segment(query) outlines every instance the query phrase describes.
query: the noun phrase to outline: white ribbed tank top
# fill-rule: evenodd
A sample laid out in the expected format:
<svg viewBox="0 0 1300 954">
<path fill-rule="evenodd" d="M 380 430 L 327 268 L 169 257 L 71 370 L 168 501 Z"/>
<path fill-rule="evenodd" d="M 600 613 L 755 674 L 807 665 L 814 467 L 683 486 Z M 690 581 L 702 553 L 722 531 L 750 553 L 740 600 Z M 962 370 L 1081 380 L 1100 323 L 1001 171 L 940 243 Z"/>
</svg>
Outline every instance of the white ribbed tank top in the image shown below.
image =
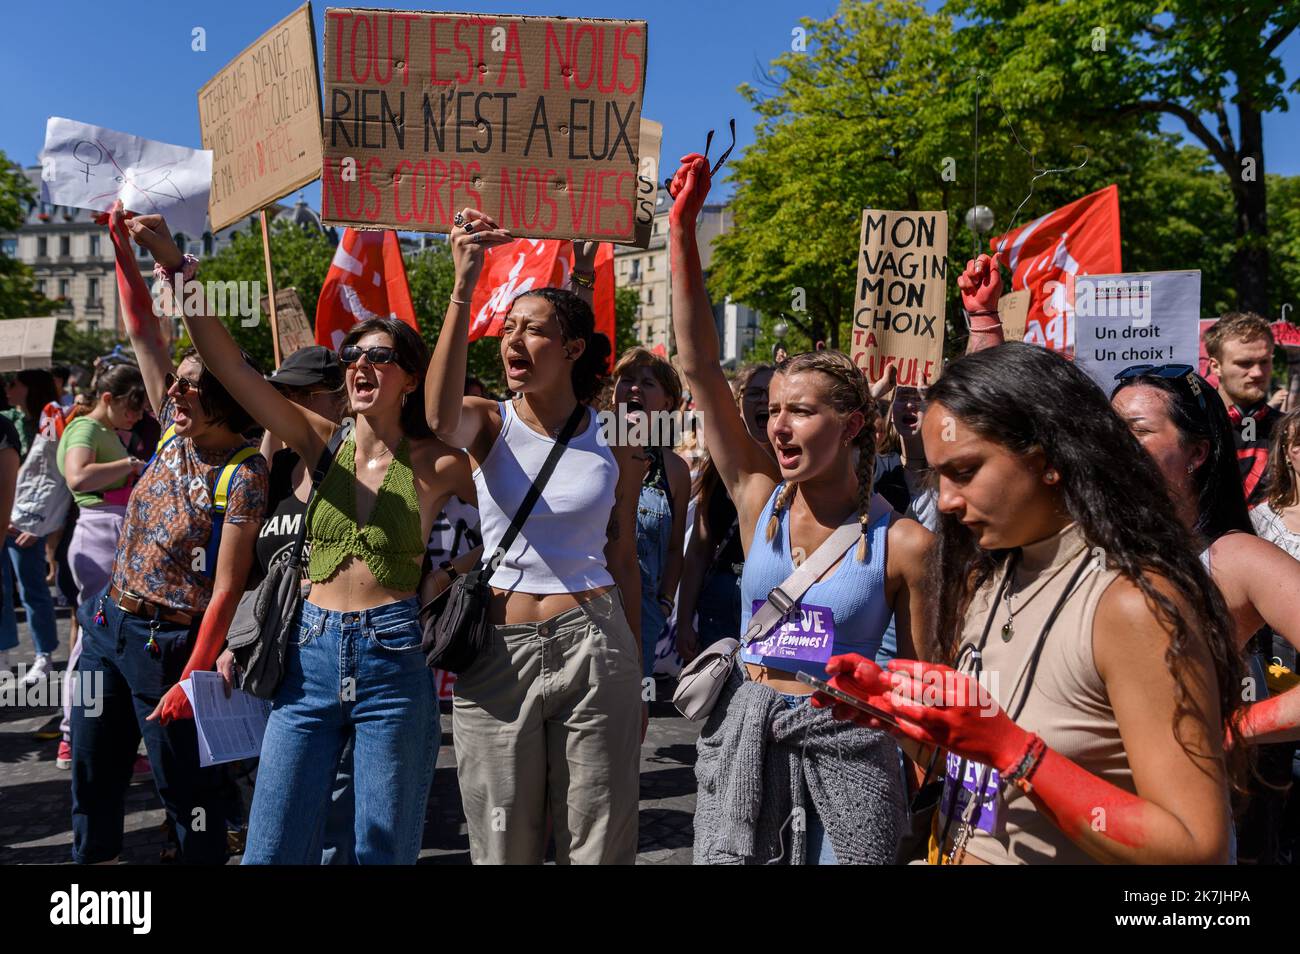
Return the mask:
<svg viewBox="0 0 1300 954">
<path fill-rule="evenodd" d="M 577 593 L 615 583 L 605 563 L 606 530 L 614 502 L 619 467 L 610 449 L 602 444 L 595 412 L 590 410 L 587 428 L 570 440 L 533 510 L 489 582 L 498 589 L 535 594 Z M 511 402 L 499 402 L 502 424 L 501 433 L 473 476 L 478 496 L 485 560 L 498 548 L 515 513 L 556 442 L 534 431 L 516 415 Z"/>
</svg>

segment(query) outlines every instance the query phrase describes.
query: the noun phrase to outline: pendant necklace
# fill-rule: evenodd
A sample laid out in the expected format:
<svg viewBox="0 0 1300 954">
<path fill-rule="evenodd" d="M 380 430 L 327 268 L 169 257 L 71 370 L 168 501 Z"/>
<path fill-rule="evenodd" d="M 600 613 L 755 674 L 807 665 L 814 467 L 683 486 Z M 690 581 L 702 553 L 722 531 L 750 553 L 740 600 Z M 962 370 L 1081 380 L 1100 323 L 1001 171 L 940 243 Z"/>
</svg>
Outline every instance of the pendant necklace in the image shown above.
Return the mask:
<svg viewBox="0 0 1300 954">
<path fill-rule="evenodd" d="M 1014 628 L 1013 624 L 1014 616 L 1023 611 L 1030 601 L 1039 593 L 1068 566 L 1072 563 L 1074 558 L 1072 557 L 1059 566 L 1038 586 L 1026 597 L 1019 610 L 1013 610 L 1011 603 L 1012 597 L 1012 588 L 1015 582 L 1014 576 L 1016 568 L 1013 564 L 1008 571 L 1011 576 L 1010 584 L 1007 589 L 1005 597 L 1008 615 L 1006 621 L 1001 628 L 1001 638 L 1004 643 L 1010 642 L 1014 635 Z"/>
</svg>

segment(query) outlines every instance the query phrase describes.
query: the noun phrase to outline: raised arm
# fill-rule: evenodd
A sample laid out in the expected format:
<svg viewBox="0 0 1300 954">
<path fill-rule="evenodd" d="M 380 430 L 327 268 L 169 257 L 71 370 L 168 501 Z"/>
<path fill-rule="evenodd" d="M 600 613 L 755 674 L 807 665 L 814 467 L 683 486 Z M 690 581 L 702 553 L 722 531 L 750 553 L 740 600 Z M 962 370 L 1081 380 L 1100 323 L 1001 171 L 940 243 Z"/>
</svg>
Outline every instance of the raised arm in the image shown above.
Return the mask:
<svg viewBox="0 0 1300 954">
<path fill-rule="evenodd" d="M 129 244 L 135 219 L 127 219 L 120 199 L 106 217 L 96 220 L 108 224 L 115 255 L 116 281 L 125 324 L 144 382 L 149 400 L 155 415 L 160 414 L 166 401 L 166 376 L 175 370 L 154 304 Z M 163 264 L 180 268 L 184 260 L 177 249 L 175 256 Z M 175 245 L 168 233 L 168 241 L 175 250 Z"/>
<path fill-rule="evenodd" d="M 238 346 L 219 318 L 202 315 L 191 316 L 187 307 L 184 316 L 186 328 L 206 367 L 213 372 L 233 398 L 250 413 L 259 424 L 297 452 L 303 460 L 312 464 L 318 460 L 336 426 L 333 422 L 289 400 L 245 361 Z M 183 259 L 161 215 L 147 215 L 129 220 L 132 236 L 168 269 L 180 269 Z"/>
<path fill-rule="evenodd" d="M 965 271 L 956 278 L 969 324 L 969 334 L 966 353 L 970 353 L 999 345 L 1005 341 L 997 306 L 1002 293 L 1002 282 L 999 257 L 982 254 L 976 259 L 968 261 Z"/>
<path fill-rule="evenodd" d="M 513 241 L 509 231 L 498 228 L 492 219 L 476 209 L 464 209 L 458 216 L 464 223 L 454 227 L 450 236 L 455 272 L 453 291 L 426 374 L 425 409 L 429 426 L 444 443 L 456 448 L 472 448 L 477 438 L 486 430 L 494 403 L 483 399 L 463 397 L 467 368 L 468 338 L 471 320 L 470 302 L 483 264 L 484 248 Z"/>
<path fill-rule="evenodd" d="M 696 222 L 710 187 L 709 164 L 703 156 L 694 153 L 685 157 L 669 188 L 675 201 L 670 214 L 670 245 L 673 276 L 672 291 L 672 314 L 679 359 L 704 429 L 706 442 L 724 484 L 738 508 L 755 496 L 765 497 L 780 476 L 775 463 L 749 435 L 720 365 L 720 346 L 702 270 L 696 234 Z M 753 490 L 756 480 L 763 485 L 763 490 Z"/>
</svg>

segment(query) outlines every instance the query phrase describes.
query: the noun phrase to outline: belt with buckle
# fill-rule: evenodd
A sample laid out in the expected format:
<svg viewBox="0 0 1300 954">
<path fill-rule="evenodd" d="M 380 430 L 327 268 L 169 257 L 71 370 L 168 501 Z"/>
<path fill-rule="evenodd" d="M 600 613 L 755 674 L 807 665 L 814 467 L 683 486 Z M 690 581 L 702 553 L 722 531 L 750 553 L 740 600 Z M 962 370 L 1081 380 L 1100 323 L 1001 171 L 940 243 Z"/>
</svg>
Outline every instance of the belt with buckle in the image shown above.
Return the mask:
<svg viewBox="0 0 1300 954">
<path fill-rule="evenodd" d="M 125 612 L 150 620 L 158 620 L 187 626 L 191 624 L 194 618 L 191 614 L 154 603 L 134 593 L 122 590 L 114 584 L 110 588 L 109 594 L 111 599 Z"/>
</svg>

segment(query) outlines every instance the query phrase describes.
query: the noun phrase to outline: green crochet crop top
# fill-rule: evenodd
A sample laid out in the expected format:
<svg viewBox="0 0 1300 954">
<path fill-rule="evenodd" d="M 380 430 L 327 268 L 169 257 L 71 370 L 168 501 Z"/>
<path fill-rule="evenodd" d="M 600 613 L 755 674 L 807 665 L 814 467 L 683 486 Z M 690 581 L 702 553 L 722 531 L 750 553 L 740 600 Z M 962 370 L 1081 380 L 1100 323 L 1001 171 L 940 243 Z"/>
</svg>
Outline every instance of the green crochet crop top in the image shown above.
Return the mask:
<svg viewBox="0 0 1300 954">
<path fill-rule="evenodd" d="M 367 524 L 358 529 L 356 515 L 355 440 L 350 434 L 343 443 L 316 494 L 307 518 L 311 548 L 307 571 L 310 581 L 321 582 L 330 577 L 347 556 L 354 556 L 363 561 L 382 586 L 404 591 L 415 591 L 418 587 L 426 543 L 422 537 L 419 505 L 411 467 L 408 439 L 402 439 L 385 474 Z"/>
</svg>

